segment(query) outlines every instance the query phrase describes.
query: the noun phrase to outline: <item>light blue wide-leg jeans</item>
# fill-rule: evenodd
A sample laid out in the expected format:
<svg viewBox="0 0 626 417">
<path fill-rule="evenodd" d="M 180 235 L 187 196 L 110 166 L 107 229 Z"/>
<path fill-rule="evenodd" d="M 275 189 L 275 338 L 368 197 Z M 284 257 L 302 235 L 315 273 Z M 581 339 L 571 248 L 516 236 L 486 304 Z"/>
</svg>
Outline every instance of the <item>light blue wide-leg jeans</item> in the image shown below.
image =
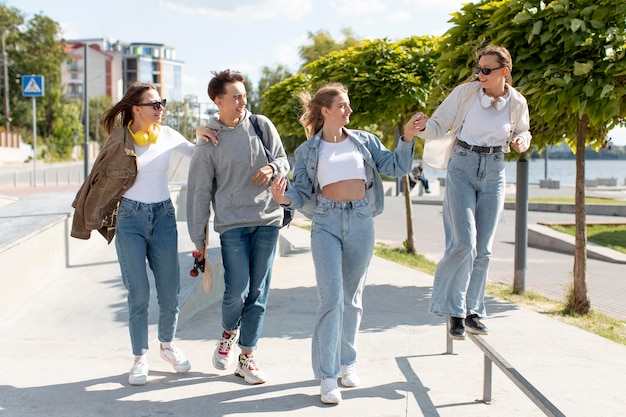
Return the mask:
<svg viewBox="0 0 626 417">
<path fill-rule="evenodd" d="M 357 352 L 357 338 L 362 316 L 362 297 L 365 284 L 367 270 L 373 253 L 374 239 L 374 227 L 372 211 L 365 199 L 351 202 L 342 202 L 330 200 L 320 195 L 312 223 L 311 244 L 317 284 L 319 305 L 312 338 L 312 366 L 315 377 L 321 379 L 338 377 L 341 365 L 349 365 L 356 362 Z"/>
<path fill-rule="evenodd" d="M 129 311 L 129 330 L 133 354 L 138 357 L 148 352 L 148 308 L 150 296 L 150 288 L 145 259 L 153 272 L 159 308 L 158 339 L 162 342 L 171 342 L 174 338 L 178 318 L 179 306 L 180 277 L 177 244 L 178 239 L 174 207 L 171 200 L 151 204 L 147 204 L 122 198 L 119 208 L 115 240 L 117 254 L 124 285 L 128 291 L 127 299 Z"/>
<path fill-rule="evenodd" d="M 443 207 L 443 217 L 446 246 L 444 256 L 439 262 L 436 270 L 430 307 L 430 312 L 439 315 L 463 318 L 470 314 L 478 314 L 481 318 L 486 316 L 484 294 L 495 232 L 504 205 L 505 183 L 505 158 L 503 153 L 482 154 L 456 146 L 448 166 Z"/>
</svg>

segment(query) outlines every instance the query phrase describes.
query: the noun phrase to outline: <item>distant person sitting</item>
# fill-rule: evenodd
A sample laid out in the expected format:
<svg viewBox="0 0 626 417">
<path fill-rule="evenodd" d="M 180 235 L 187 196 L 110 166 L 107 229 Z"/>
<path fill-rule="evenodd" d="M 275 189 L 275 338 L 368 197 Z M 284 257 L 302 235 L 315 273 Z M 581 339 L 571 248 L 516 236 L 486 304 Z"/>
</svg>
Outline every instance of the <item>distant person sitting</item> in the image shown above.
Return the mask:
<svg viewBox="0 0 626 417">
<path fill-rule="evenodd" d="M 425 193 L 430 193 L 428 179 L 424 175 L 423 163 L 421 160 L 418 165 L 413 168 L 411 172 L 412 179 L 411 184 L 411 189 L 419 180 L 423 185 Z"/>
</svg>

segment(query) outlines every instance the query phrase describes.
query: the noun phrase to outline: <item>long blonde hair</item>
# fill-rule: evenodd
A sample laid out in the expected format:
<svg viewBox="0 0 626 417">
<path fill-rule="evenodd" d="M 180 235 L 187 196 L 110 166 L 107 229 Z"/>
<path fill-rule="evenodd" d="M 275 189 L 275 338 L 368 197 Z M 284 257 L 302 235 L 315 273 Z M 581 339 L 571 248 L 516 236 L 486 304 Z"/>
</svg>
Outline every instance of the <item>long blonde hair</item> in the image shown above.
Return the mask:
<svg viewBox="0 0 626 417">
<path fill-rule="evenodd" d="M 299 96 L 305 110 L 299 120 L 304 128 L 307 139 L 316 134 L 322 127 L 324 123 L 324 119 L 321 111 L 322 107 L 330 108 L 335 98 L 343 93 L 347 94 L 348 90 L 343 84 L 336 82 L 325 85 L 318 90 L 312 98 L 310 92 L 301 93 Z"/>
</svg>

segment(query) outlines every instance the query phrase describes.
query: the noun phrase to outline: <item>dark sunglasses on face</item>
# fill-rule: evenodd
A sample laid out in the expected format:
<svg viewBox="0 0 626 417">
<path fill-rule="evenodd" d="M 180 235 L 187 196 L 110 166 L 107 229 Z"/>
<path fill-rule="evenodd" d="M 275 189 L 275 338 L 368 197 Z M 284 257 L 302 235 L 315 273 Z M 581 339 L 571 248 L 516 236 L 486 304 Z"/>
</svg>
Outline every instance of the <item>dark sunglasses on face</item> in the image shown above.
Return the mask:
<svg viewBox="0 0 626 417">
<path fill-rule="evenodd" d="M 474 67 L 473 70 L 474 74 L 478 74 L 481 72 L 485 75 L 489 75 L 491 72 L 495 70 L 504 68 L 504 66 L 499 66 L 501 67 L 494 68 L 490 68 Z"/>
<path fill-rule="evenodd" d="M 155 111 L 158 111 L 161 107 L 164 108 L 166 107 L 166 99 L 162 99 L 162 101 L 161 101 L 146 103 L 137 104 L 137 106 L 152 106 Z"/>
</svg>

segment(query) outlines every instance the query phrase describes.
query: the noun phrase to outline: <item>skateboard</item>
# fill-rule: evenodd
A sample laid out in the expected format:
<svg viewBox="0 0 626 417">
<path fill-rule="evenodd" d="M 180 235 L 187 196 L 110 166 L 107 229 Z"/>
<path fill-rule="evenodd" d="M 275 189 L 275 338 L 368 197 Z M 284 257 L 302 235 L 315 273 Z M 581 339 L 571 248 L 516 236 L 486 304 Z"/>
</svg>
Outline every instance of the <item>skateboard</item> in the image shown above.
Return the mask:
<svg viewBox="0 0 626 417">
<path fill-rule="evenodd" d="M 205 293 L 210 293 L 212 289 L 212 273 L 211 266 L 209 260 L 209 225 L 207 224 L 206 228 L 204 258 L 201 260 L 198 259 L 202 256 L 202 250 L 195 250 L 191 253 L 194 258 L 194 266 L 188 273 L 193 277 L 198 277 L 199 271 L 203 273 L 202 278 L 202 283 Z"/>
</svg>

